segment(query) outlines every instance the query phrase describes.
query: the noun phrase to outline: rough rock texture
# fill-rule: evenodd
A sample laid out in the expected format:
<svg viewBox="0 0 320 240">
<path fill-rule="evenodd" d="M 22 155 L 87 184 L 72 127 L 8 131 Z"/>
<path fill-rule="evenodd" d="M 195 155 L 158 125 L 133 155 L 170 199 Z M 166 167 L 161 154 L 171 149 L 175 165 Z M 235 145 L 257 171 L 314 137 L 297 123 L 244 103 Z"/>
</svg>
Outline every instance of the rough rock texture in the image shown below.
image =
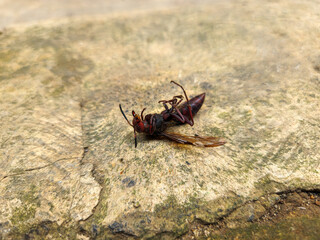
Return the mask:
<svg viewBox="0 0 320 240">
<path fill-rule="evenodd" d="M 1 109 L 0 114 L 1 118 L 0 183 L 0 221 L 5 228 L 2 232 L 7 232 L 14 225 L 15 231 L 22 232 L 26 231 L 29 227 L 42 221 L 53 221 L 60 224 L 70 219 L 78 221 L 88 218 L 92 213 L 92 209 L 97 205 L 101 188 L 91 174 L 93 164 L 81 162 L 85 154 L 82 137 L 82 120 L 80 103 L 81 99 L 81 77 L 93 69 L 90 61 L 83 58 L 75 58 L 68 53 L 68 48 L 57 40 L 51 41 L 41 40 L 40 29 L 34 29 L 23 33 L 6 33 L 1 36 L 1 50 L 0 54 L 1 70 L 0 79 Z"/>
<path fill-rule="evenodd" d="M 263 205 L 245 206 L 246 202 L 265 195 L 299 188 L 320 189 L 320 146 L 319 142 L 320 122 L 320 70 L 319 33 L 320 5 L 310 1 L 284 1 L 266 1 L 260 2 L 248 1 L 206 4 L 189 8 L 119 16 L 115 18 L 107 17 L 74 21 L 69 20 L 30 27 L 4 30 L 0 36 L 0 220 L 0 232 L 4 237 L 28 233 L 33 228 L 45 222 L 50 222 L 79 238 L 87 236 L 117 238 L 119 234 L 142 237 L 161 236 L 173 237 L 185 233 L 193 220 L 198 219 L 206 223 L 212 223 L 229 214 L 235 222 L 262 215 Z M 182 84 L 190 96 L 206 92 L 206 101 L 195 119 L 194 127 L 182 125 L 171 130 L 189 135 L 223 136 L 228 141 L 225 146 L 212 149 L 181 145 L 165 140 L 147 138 L 142 135 L 138 135 L 138 148 L 134 148 L 133 132 L 120 113 L 118 106 L 120 102 L 129 117 L 132 109 L 139 113 L 145 106 L 147 113 L 160 112 L 162 108 L 158 101 L 182 94 L 179 88 L 171 84 L 169 80 L 175 80 Z M 242 205 L 249 215 L 245 216 L 235 210 Z"/>
</svg>

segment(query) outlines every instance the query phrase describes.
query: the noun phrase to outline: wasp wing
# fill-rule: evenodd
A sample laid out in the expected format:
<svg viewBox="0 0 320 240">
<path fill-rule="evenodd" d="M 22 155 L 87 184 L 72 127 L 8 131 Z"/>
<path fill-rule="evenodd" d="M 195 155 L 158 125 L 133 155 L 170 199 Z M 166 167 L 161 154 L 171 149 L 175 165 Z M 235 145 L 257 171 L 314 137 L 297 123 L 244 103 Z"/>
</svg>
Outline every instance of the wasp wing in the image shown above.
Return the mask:
<svg viewBox="0 0 320 240">
<path fill-rule="evenodd" d="M 161 135 L 166 137 L 174 141 L 184 144 L 191 144 L 196 146 L 207 147 L 217 147 L 225 144 L 226 142 L 225 140 L 219 137 L 208 137 L 210 136 L 202 137 L 197 135 L 193 136 L 188 136 L 176 133 L 168 132 L 162 132 Z"/>
</svg>

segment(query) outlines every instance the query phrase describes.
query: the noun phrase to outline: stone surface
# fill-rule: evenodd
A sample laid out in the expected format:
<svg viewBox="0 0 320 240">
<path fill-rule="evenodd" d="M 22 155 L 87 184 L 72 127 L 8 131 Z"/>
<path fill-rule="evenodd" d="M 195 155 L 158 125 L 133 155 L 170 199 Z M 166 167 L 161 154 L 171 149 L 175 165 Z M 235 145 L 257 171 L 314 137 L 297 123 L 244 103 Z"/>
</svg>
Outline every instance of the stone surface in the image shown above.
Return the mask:
<svg viewBox="0 0 320 240">
<path fill-rule="evenodd" d="M 101 187 L 95 180 L 91 173 L 93 165 L 89 163 L 83 163 L 84 150 L 82 137 L 81 108 L 79 103 L 81 99 L 81 76 L 91 69 L 90 60 L 75 58 L 67 54 L 67 47 L 58 41 L 42 41 L 38 30 L 23 33 L 7 33 L 1 36 L 1 47 L 0 58 L 1 66 L 0 87 L 1 123 L 0 132 L 1 138 L 0 161 L 0 193 L 0 223 L 11 223 L 3 228 L 3 233 L 11 230 L 22 233 L 28 230 L 32 226 L 43 221 L 52 221 L 61 224 L 69 219 L 78 221 L 88 218 L 92 213 L 92 209 L 97 205 Z"/>
<path fill-rule="evenodd" d="M 28 233 L 31 228 L 45 222 L 52 222 L 72 236 L 84 239 L 86 235 L 115 238 L 121 233 L 128 236 L 151 237 L 155 235 L 178 236 L 186 232 L 190 223 L 195 219 L 208 223 L 216 222 L 248 201 L 270 194 L 299 188 L 308 189 L 320 189 L 319 139 L 320 121 L 320 98 L 319 5 L 311 1 L 277 1 L 208 2 L 188 8 L 147 11 L 137 14 L 124 14 L 116 17 L 104 16 L 92 19 L 67 20 L 4 30 L 0 36 L 0 192 L 0 231 L 3 236 Z M 163 108 L 157 101 L 181 94 L 180 88 L 170 84 L 170 79 L 182 83 L 190 97 L 206 91 L 206 100 L 195 119 L 195 126 L 177 126 L 171 130 L 189 135 L 223 136 L 228 144 L 218 148 L 202 148 L 177 144 L 169 141 L 138 136 L 138 147 L 134 148 L 133 132 L 120 113 L 118 106 L 120 102 L 129 117 L 132 109 L 139 113 L 145 106 L 147 113 L 160 112 Z M 260 204 L 256 211 L 260 214 L 264 207 Z M 81 233 L 71 233 L 80 227 Z"/>
</svg>

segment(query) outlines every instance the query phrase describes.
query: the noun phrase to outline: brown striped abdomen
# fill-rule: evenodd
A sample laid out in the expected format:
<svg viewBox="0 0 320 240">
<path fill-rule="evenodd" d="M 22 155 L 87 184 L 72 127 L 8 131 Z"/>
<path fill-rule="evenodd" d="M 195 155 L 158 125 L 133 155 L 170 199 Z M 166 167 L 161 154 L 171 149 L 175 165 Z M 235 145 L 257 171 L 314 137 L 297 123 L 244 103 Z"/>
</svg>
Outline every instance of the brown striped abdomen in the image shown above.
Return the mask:
<svg viewBox="0 0 320 240">
<path fill-rule="evenodd" d="M 191 107 L 192 113 L 193 116 L 197 115 L 196 114 L 202 106 L 203 103 L 205 99 L 205 93 L 203 93 L 201 94 L 196 96 L 189 100 L 189 103 Z M 179 108 L 180 112 L 185 116 L 189 116 L 189 111 L 187 106 L 187 102 L 184 102 Z"/>
</svg>

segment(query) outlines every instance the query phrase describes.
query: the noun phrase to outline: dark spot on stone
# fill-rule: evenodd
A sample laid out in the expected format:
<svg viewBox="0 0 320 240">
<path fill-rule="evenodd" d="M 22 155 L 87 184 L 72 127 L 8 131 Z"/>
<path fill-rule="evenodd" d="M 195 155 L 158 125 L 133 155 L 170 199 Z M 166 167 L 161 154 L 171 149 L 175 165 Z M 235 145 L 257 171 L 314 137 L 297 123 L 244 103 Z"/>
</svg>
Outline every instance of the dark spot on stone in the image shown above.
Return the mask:
<svg viewBox="0 0 320 240">
<path fill-rule="evenodd" d="M 122 180 L 123 185 L 124 184 L 129 182 L 130 180 L 129 176 L 128 178 L 127 176 L 126 178 Z"/>
<path fill-rule="evenodd" d="M 319 74 L 320 72 L 320 56 L 318 56 L 318 58 L 317 56 L 315 60 L 314 58 L 313 65 L 314 70 L 318 72 Z"/>
<path fill-rule="evenodd" d="M 126 186 L 131 187 L 135 185 L 135 181 L 133 180 L 131 180 L 128 184 L 128 185 Z"/>
<path fill-rule="evenodd" d="M 187 215 L 185 213 L 182 213 L 178 214 L 178 219 L 184 219 Z"/>
<path fill-rule="evenodd" d="M 251 214 L 249 218 L 248 217 L 248 222 L 253 222 L 254 218 L 254 214 Z"/>
<path fill-rule="evenodd" d="M 48 234 L 50 229 L 49 230 L 49 225 L 52 223 L 49 221 L 45 221 L 44 223 L 43 221 L 40 225 L 40 229 L 41 228 L 43 232 L 44 230 L 45 235 Z"/>
<path fill-rule="evenodd" d="M 79 226 L 79 233 L 83 235 L 86 235 L 87 233 L 87 231 L 81 226 Z"/>
<path fill-rule="evenodd" d="M 98 226 L 96 225 L 92 225 L 92 230 L 94 238 L 95 237 L 98 235 Z"/>
<path fill-rule="evenodd" d="M 112 224 L 108 226 L 110 230 L 114 233 L 117 233 L 124 232 L 123 226 L 124 227 L 122 223 L 116 222 L 115 222 L 113 223 Z"/>
<path fill-rule="evenodd" d="M 24 240 L 28 240 L 32 238 L 27 234 L 24 235 Z"/>
<path fill-rule="evenodd" d="M 126 177 L 126 178 L 122 180 L 122 181 L 123 184 L 127 184 L 127 187 L 131 187 L 135 185 L 136 184 L 134 180 L 133 181 L 130 177 Z"/>
</svg>

